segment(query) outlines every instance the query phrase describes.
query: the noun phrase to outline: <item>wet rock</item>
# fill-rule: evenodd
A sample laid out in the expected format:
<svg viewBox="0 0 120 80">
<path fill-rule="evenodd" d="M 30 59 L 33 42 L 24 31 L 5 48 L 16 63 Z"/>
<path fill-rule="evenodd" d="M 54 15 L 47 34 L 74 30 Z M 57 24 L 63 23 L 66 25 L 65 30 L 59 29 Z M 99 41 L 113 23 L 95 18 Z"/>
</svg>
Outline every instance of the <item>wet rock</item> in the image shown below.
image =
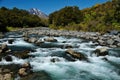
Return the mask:
<svg viewBox="0 0 120 80">
<path fill-rule="evenodd" d="M 117 36 L 117 39 L 116 37 L 115 41 L 120 42 L 120 37 Z"/>
<path fill-rule="evenodd" d="M 114 44 L 114 40 L 112 39 L 110 39 L 106 41 L 108 45 L 113 45 Z"/>
<path fill-rule="evenodd" d="M 0 32 L 0 39 L 4 37 L 3 33 Z"/>
<path fill-rule="evenodd" d="M 26 62 L 27 63 L 24 63 L 21 67 L 18 72 L 18 74 L 22 77 L 29 75 L 34 72 L 31 71 L 31 67 L 30 63 Z"/>
<path fill-rule="evenodd" d="M 118 47 L 116 46 L 118 45 L 109 45 L 109 47 L 114 48 Z"/>
<path fill-rule="evenodd" d="M 51 37 L 47 38 L 45 38 L 44 41 L 51 42 L 57 42 L 57 39 L 55 39 Z"/>
<path fill-rule="evenodd" d="M 45 42 L 41 40 L 37 40 L 35 43 L 36 45 L 40 45 L 41 44 Z"/>
<path fill-rule="evenodd" d="M 106 45 L 105 41 L 104 41 L 100 39 L 99 38 L 98 43 L 103 46 Z"/>
<path fill-rule="evenodd" d="M 12 75 L 9 73 L 8 73 L 4 75 L 4 79 L 2 80 L 12 80 Z"/>
<path fill-rule="evenodd" d="M 9 39 L 8 42 L 10 44 L 12 44 L 14 41 L 14 39 Z"/>
<path fill-rule="evenodd" d="M 27 75 L 26 68 L 21 68 L 20 70 L 19 68 L 18 74 L 21 76 L 26 76 Z"/>
<path fill-rule="evenodd" d="M 34 43 L 38 40 L 37 39 L 32 37 L 32 38 L 29 39 L 28 42 L 33 43 Z"/>
<path fill-rule="evenodd" d="M 6 43 L 5 43 L 1 45 L 1 50 L 0 51 L 1 53 L 10 52 L 10 50 L 7 45 Z"/>
<path fill-rule="evenodd" d="M 18 71 L 20 67 L 20 65 L 18 64 L 10 64 L 8 65 L 0 65 L 0 67 L 2 71 L 2 73 L 8 73 L 13 72 L 16 76 L 16 74 Z"/>
<path fill-rule="evenodd" d="M 35 72 L 26 76 L 20 78 L 22 79 L 19 80 L 52 80 L 48 73 L 47 73 L 43 71 L 39 72 Z"/>
<path fill-rule="evenodd" d="M 4 77 L 1 73 L 0 76 L 0 80 L 4 80 Z"/>
<path fill-rule="evenodd" d="M 102 47 L 104 48 L 99 48 L 94 51 L 94 53 L 98 56 L 104 56 L 108 55 L 108 48 Z"/>
<path fill-rule="evenodd" d="M 120 31 L 113 30 L 108 32 L 110 33 L 109 34 L 113 35 L 117 35 L 119 32 Z"/>
<path fill-rule="evenodd" d="M 28 43 L 29 39 L 28 37 L 24 37 L 24 39 L 23 37 L 24 41 L 27 41 Z"/>
<path fill-rule="evenodd" d="M 25 50 L 25 51 L 14 52 L 13 55 L 19 58 L 25 59 L 31 57 L 29 54 L 30 51 L 29 50 Z"/>
<path fill-rule="evenodd" d="M 50 61 L 54 63 L 55 62 L 59 62 L 60 61 L 59 58 L 52 58 Z"/>
<path fill-rule="evenodd" d="M 27 62 L 23 64 L 22 67 L 23 68 L 31 68 L 31 67 L 30 63 Z"/>
<path fill-rule="evenodd" d="M 120 43 L 118 43 L 117 46 L 120 47 Z"/>
<path fill-rule="evenodd" d="M 10 70 L 8 69 L 3 69 L 3 71 L 1 72 L 6 73 L 10 73 Z"/>
<path fill-rule="evenodd" d="M 23 35 L 23 37 L 28 37 L 29 35 L 29 33 L 28 32 L 24 32 Z"/>
<path fill-rule="evenodd" d="M 12 57 L 8 55 L 9 56 L 5 56 L 5 60 L 8 61 L 12 61 Z"/>
<path fill-rule="evenodd" d="M 64 48 L 74 48 L 72 46 L 67 44 L 68 45 L 64 45 Z"/>
<path fill-rule="evenodd" d="M 105 57 L 103 57 L 102 60 L 107 61 L 109 60 Z"/>
<path fill-rule="evenodd" d="M 70 55 L 75 58 L 79 59 L 80 60 L 84 60 L 88 61 L 87 57 L 81 53 L 79 52 L 77 52 L 71 49 L 67 49 L 69 50 L 66 50 L 66 53 Z"/>
</svg>

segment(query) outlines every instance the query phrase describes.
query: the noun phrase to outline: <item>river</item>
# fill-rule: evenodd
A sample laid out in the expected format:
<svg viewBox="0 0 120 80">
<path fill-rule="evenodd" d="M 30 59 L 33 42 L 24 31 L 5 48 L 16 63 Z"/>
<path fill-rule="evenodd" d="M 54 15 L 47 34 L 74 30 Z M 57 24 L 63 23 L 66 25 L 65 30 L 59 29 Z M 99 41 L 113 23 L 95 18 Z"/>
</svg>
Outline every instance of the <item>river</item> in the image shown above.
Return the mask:
<svg viewBox="0 0 120 80">
<path fill-rule="evenodd" d="M 35 56 L 30 58 L 24 59 L 20 59 L 16 57 L 12 56 L 13 60 L 12 62 L 8 62 L 4 60 L 0 61 L 0 65 L 6 64 L 5 65 L 9 64 L 13 64 L 13 63 L 17 64 L 21 64 L 28 61 L 31 65 L 34 72 L 43 71 L 47 72 L 52 79 L 53 80 L 120 80 L 120 48 L 109 48 L 109 55 L 103 56 L 101 56 L 91 55 L 95 49 L 96 50 L 98 48 L 104 47 L 97 44 L 98 43 L 94 43 L 91 41 L 86 40 L 79 38 L 71 37 L 67 37 L 63 36 L 55 37 L 53 38 L 57 39 L 57 42 L 45 42 L 43 45 L 37 46 L 35 44 L 26 42 L 22 37 L 22 35 L 21 33 L 13 32 L 15 33 L 10 32 L 12 33 L 5 33 L 7 34 L 3 37 L 5 38 L 0 39 L 0 44 L 5 43 L 7 43 L 8 47 L 12 50 L 20 51 L 26 49 L 33 49 L 37 51 L 33 52 L 30 52 L 29 55 L 33 55 Z M 82 61 L 76 59 L 76 61 L 72 61 L 70 60 L 71 58 L 70 56 L 65 54 L 66 48 L 63 48 L 67 45 L 71 45 L 73 47 L 72 49 L 78 52 L 80 52 L 87 56 L 90 62 Z M 45 40 L 43 39 L 50 37 L 48 36 L 44 36 L 30 35 L 33 37 L 37 37 L 40 39 Z M 14 40 L 13 44 L 9 44 L 7 40 L 11 38 L 14 39 Z M 51 59 L 54 59 L 52 58 L 56 59 L 56 62 L 51 62 Z M 101 59 L 105 57 L 109 60 L 107 61 L 103 60 L 104 59 Z"/>
</svg>

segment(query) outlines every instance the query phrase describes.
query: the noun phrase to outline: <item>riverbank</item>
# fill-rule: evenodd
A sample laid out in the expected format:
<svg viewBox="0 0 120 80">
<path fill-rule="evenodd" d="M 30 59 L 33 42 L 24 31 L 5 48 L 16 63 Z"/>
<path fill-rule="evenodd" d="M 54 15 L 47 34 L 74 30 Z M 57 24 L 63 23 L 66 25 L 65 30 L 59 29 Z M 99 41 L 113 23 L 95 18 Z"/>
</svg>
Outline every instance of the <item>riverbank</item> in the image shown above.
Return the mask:
<svg viewBox="0 0 120 80">
<path fill-rule="evenodd" d="M 106 33 L 102 34 L 98 32 L 81 32 L 75 31 L 61 30 L 54 30 L 49 28 L 43 27 L 39 27 L 35 28 L 25 28 L 18 30 L 23 33 L 23 36 L 26 36 L 32 34 L 40 35 L 53 36 L 67 36 L 81 38 L 95 42 L 97 42 L 99 45 L 104 46 L 110 47 L 113 48 L 120 47 L 120 32 L 116 31 L 113 30 L 113 31 Z"/>
</svg>

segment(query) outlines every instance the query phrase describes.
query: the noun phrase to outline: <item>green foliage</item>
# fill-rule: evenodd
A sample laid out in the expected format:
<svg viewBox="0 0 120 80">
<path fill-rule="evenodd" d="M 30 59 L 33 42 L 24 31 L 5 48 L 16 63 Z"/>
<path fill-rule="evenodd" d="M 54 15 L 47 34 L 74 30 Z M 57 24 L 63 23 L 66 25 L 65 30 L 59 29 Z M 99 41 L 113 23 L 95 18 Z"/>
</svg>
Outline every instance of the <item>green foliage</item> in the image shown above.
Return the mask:
<svg viewBox="0 0 120 80">
<path fill-rule="evenodd" d="M 107 2 L 102 4 L 97 4 L 90 8 L 82 9 L 84 10 L 79 10 L 79 8 L 77 7 L 66 7 L 58 11 L 54 12 L 51 15 L 50 13 L 49 20 L 49 24 L 50 24 L 53 26 L 50 28 L 59 29 L 73 30 L 82 31 L 80 30 L 85 31 L 92 31 L 105 32 L 109 30 L 120 30 L 120 1 L 118 0 L 111 0 Z"/>
<path fill-rule="evenodd" d="M 35 15 L 33 15 L 29 14 L 29 12 L 25 10 L 19 9 L 15 7 L 13 9 L 9 9 L 5 7 L 1 7 L 0 10 L 0 31 L 2 31 L 3 32 L 8 30 L 6 29 L 10 30 L 9 29 L 11 30 L 13 28 L 9 28 L 9 26 L 16 27 L 20 27 L 18 28 L 25 27 L 33 27 L 44 26 L 48 26 L 47 20 L 42 19 Z"/>
<path fill-rule="evenodd" d="M 49 15 L 49 23 L 54 25 L 57 26 L 65 26 L 71 23 L 76 23 L 76 24 L 80 23 L 83 19 L 82 14 L 78 7 L 74 6 L 72 7 L 66 7 L 61 9 L 61 10 L 54 12 L 53 13 Z"/>
</svg>

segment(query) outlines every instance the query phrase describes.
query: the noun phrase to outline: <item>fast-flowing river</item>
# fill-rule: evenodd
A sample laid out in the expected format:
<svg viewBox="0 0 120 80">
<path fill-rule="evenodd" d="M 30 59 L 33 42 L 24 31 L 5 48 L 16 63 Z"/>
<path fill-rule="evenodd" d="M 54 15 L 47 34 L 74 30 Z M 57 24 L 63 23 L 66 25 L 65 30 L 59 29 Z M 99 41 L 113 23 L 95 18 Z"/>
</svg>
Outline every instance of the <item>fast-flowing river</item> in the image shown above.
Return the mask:
<svg viewBox="0 0 120 80">
<path fill-rule="evenodd" d="M 12 56 L 13 60 L 12 62 L 8 62 L 4 60 L 0 61 L 0 66 L 1 64 L 5 64 L 5 65 L 14 63 L 17 64 L 21 64 L 25 62 L 29 62 L 31 64 L 33 72 L 43 71 L 47 72 L 52 79 L 53 80 L 120 80 L 120 48 L 109 48 L 109 55 L 104 56 L 100 56 L 98 57 L 94 55 L 91 55 L 95 49 L 100 48 L 104 46 L 100 46 L 96 44 L 98 43 L 94 43 L 91 41 L 86 40 L 78 38 L 72 37 L 66 37 L 62 36 L 58 37 L 53 37 L 59 42 L 46 42 L 43 44 L 39 46 L 34 45 L 36 44 L 30 43 L 29 43 L 23 40 L 22 35 L 21 33 L 7 33 L 2 40 L 1 38 L 0 40 L 0 44 L 4 43 L 8 43 L 7 44 L 11 50 L 22 51 L 20 50 L 29 49 L 33 49 L 37 51 L 33 52 L 30 52 L 29 55 L 33 55 L 34 57 L 29 58 L 25 59 L 20 59 L 16 57 Z M 66 55 L 65 51 L 68 50 L 64 47 L 67 45 L 71 45 L 73 47 L 72 49 L 78 52 L 80 52 L 87 56 L 89 60 L 89 62 L 83 61 L 78 60 L 74 61 L 71 60 L 71 56 L 67 55 Z M 50 36 L 42 36 L 30 35 L 33 37 L 38 37 L 38 38 L 43 40 Z M 7 40 L 7 39 L 11 38 L 15 39 L 14 40 L 13 44 L 9 44 Z M 57 60 L 54 62 L 50 61 L 53 59 Z M 108 61 L 107 61 L 102 58 L 106 57 Z"/>
</svg>

